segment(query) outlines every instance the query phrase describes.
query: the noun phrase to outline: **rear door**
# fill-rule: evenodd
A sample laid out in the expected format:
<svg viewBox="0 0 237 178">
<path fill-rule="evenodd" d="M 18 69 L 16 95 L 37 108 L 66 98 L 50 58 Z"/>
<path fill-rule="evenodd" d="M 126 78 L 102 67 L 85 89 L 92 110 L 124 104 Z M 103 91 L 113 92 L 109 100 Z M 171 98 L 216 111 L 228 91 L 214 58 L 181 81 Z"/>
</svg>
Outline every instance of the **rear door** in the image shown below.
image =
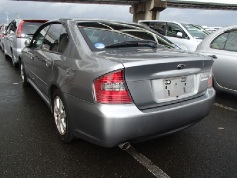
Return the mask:
<svg viewBox="0 0 237 178">
<path fill-rule="evenodd" d="M 42 48 L 36 52 L 34 61 L 35 67 L 36 83 L 40 90 L 46 95 L 48 94 L 49 85 L 52 74 L 53 65 L 55 60 L 61 60 L 61 56 L 64 51 L 66 46 L 68 42 L 68 36 L 66 30 L 63 26 L 62 24 L 51 24 L 42 44 Z"/>
</svg>

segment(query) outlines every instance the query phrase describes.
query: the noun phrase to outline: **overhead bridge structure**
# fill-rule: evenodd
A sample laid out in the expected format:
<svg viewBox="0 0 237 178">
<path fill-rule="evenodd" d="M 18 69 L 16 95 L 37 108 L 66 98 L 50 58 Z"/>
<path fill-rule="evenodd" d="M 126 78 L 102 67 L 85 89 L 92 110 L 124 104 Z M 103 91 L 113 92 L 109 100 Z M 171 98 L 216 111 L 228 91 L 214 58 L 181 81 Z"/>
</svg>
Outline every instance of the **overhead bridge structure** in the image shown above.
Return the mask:
<svg viewBox="0 0 237 178">
<path fill-rule="evenodd" d="M 72 3 L 76 3 L 97 4 L 103 4 L 124 5 L 131 5 L 130 9 L 130 13 L 134 14 L 133 15 L 133 21 L 136 22 L 139 20 L 145 19 L 150 20 L 158 19 L 159 17 L 159 13 L 168 7 L 187 8 L 205 9 L 226 10 L 237 10 L 237 0 L 13 0 L 16 1 L 24 1 L 51 2 Z"/>
</svg>

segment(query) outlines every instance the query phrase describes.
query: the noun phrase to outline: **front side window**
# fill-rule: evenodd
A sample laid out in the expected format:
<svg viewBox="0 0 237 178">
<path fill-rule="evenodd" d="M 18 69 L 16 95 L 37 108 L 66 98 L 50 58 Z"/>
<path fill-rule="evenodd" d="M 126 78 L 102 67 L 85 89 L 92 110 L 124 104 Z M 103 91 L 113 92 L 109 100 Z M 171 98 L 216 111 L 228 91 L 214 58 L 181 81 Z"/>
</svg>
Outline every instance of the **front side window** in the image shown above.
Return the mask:
<svg viewBox="0 0 237 178">
<path fill-rule="evenodd" d="M 226 42 L 225 47 L 224 49 L 229 51 L 233 51 L 237 52 L 237 31 L 233 31 L 229 33 L 228 38 Z"/>
<path fill-rule="evenodd" d="M 157 45 L 161 47 L 167 47 L 172 48 L 176 45 L 169 41 L 161 35 L 160 35 L 141 26 L 133 24 L 127 24 L 112 22 L 80 22 L 78 25 L 79 28 L 91 49 L 94 50 L 100 50 L 106 48 L 111 48 L 132 47 L 136 47 L 140 46 L 147 47 L 151 47 Z"/>
<path fill-rule="evenodd" d="M 150 28 L 154 30 L 163 35 L 166 35 L 166 22 L 149 22 L 151 23 L 147 24 Z"/>
<path fill-rule="evenodd" d="M 227 32 L 225 33 L 224 33 L 215 38 L 210 45 L 210 48 L 215 49 L 223 50 L 225 46 L 226 40 L 227 42 L 228 32 Z"/>
<path fill-rule="evenodd" d="M 198 25 L 190 24 L 182 24 L 184 27 L 190 34 L 193 38 L 198 39 L 203 39 L 210 34 L 209 33 L 209 32 L 205 30 L 205 29 Z"/>
<path fill-rule="evenodd" d="M 188 38 L 187 34 L 186 34 L 182 28 L 178 25 L 173 23 L 168 23 L 167 26 L 167 36 L 174 37 L 184 38 Z"/>
</svg>

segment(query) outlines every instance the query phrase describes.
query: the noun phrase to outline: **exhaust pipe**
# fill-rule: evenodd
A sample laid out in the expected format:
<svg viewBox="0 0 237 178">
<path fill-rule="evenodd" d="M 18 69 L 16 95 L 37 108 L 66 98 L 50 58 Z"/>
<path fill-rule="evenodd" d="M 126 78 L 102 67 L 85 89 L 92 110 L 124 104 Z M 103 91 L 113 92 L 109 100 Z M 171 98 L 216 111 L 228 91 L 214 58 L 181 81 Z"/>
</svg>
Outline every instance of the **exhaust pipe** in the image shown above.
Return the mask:
<svg viewBox="0 0 237 178">
<path fill-rule="evenodd" d="M 131 145 L 130 142 L 126 142 L 119 144 L 118 147 L 123 150 L 125 150 L 129 149 Z"/>
</svg>

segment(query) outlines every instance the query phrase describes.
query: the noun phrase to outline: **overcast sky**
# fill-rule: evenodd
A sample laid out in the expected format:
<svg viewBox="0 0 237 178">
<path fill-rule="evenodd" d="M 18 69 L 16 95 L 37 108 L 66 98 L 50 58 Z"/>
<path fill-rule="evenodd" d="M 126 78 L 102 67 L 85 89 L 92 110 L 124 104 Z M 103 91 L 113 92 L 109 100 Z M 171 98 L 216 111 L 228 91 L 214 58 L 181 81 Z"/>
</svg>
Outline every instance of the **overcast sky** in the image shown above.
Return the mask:
<svg viewBox="0 0 237 178">
<path fill-rule="evenodd" d="M 6 11 L 8 14 L 9 22 L 18 16 L 21 18 L 42 19 L 70 18 L 74 17 L 83 18 L 97 18 L 117 20 L 131 22 L 132 20 L 132 14 L 129 13 L 129 6 L 113 5 L 100 5 L 84 4 L 54 3 L 32 2 L 24 2 L 14 1 L 0 0 L 0 23 L 6 23 L 7 16 L 6 15 Z M 236 18 L 237 16 L 237 11 L 211 10 L 184 9 L 172 8 L 168 8 L 160 13 L 160 19 L 165 20 L 169 20 L 186 22 L 209 26 L 224 26 L 237 24 Z"/>
</svg>

